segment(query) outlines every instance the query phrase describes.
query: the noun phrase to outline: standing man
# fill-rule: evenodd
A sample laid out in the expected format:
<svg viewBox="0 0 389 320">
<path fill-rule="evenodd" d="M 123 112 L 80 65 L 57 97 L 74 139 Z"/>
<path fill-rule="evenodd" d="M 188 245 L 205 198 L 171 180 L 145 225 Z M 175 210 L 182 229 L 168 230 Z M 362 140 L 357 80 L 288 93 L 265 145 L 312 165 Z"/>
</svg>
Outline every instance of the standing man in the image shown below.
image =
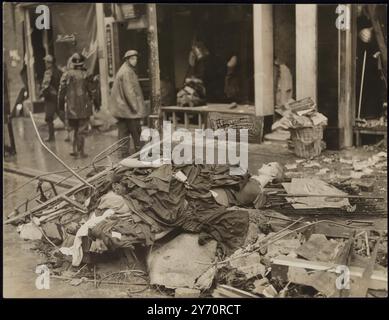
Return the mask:
<svg viewBox="0 0 389 320">
<path fill-rule="evenodd" d="M 62 122 L 65 122 L 64 115 L 64 111 L 60 111 L 58 107 L 58 89 L 61 77 L 61 72 L 55 64 L 53 56 L 47 54 L 44 58 L 46 68 L 42 82 L 40 96 L 44 97 L 45 103 L 45 120 L 48 126 L 49 136 L 45 141 L 47 142 L 51 142 L 55 140 L 54 127 L 54 117 L 56 113 L 58 115 Z"/>
<path fill-rule="evenodd" d="M 135 68 L 138 60 L 138 52 L 135 50 L 128 50 L 124 56 L 124 62 L 120 68 L 115 78 L 111 95 L 111 102 L 109 106 L 111 114 L 118 120 L 118 140 L 122 139 L 131 134 L 134 143 L 136 153 L 141 147 L 140 137 L 141 131 L 141 119 L 147 117 L 150 113 L 149 107 L 145 105 L 143 95 Z M 128 140 L 128 146 L 124 145 L 121 150 L 121 155 L 123 158 L 129 156 L 130 142 Z"/>
<path fill-rule="evenodd" d="M 92 114 L 92 103 L 88 83 L 89 79 L 84 65 L 85 59 L 81 54 L 76 53 L 72 56 L 71 63 L 72 61 L 71 68 L 66 71 L 61 78 L 59 90 L 59 96 L 60 106 L 64 105 L 66 99 L 67 106 L 66 113 L 69 125 L 74 132 L 73 145 L 73 152 L 69 154 L 75 157 L 85 158 L 88 156 L 85 152 L 85 137 L 88 129 L 89 119 Z"/>
</svg>

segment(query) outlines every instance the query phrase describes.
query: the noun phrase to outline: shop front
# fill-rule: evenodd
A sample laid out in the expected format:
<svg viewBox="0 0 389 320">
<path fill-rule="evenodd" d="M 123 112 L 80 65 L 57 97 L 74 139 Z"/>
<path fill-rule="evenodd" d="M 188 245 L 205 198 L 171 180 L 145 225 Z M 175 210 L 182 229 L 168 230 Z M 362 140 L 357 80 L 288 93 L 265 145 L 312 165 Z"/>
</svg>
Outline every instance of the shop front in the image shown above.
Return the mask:
<svg viewBox="0 0 389 320">
<path fill-rule="evenodd" d="M 297 100 L 309 97 L 315 101 L 320 112 L 327 116 L 329 124 L 325 134 L 331 148 L 337 149 L 353 145 L 353 128 L 357 106 L 356 89 L 356 6 L 346 5 L 350 14 L 350 28 L 340 30 L 336 25 L 338 5 L 297 5 L 239 4 L 222 5 L 103 4 L 49 4 L 52 24 L 51 30 L 38 30 L 34 28 L 35 4 L 20 5 L 24 11 L 25 27 L 26 61 L 30 98 L 37 106 L 39 101 L 39 86 L 44 72 L 43 57 L 48 53 L 55 55 L 59 67 L 66 67 L 67 58 L 75 51 L 82 52 L 88 59 L 88 69 L 91 74 L 99 75 L 102 109 L 107 108 L 110 91 L 115 75 L 123 61 L 122 57 L 128 49 L 137 49 L 140 55 L 138 72 L 145 98 L 150 101 L 153 111 L 152 119 L 170 119 L 176 126 L 195 127 L 206 127 L 217 123 L 209 119 L 224 118 L 218 123 L 223 127 L 228 124 L 241 128 L 248 126 L 258 134 L 252 139 L 260 143 L 276 118 L 274 106 L 290 98 Z M 288 85 L 280 91 L 280 70 L 286 70 L 288 75 Z"/>
</svg>

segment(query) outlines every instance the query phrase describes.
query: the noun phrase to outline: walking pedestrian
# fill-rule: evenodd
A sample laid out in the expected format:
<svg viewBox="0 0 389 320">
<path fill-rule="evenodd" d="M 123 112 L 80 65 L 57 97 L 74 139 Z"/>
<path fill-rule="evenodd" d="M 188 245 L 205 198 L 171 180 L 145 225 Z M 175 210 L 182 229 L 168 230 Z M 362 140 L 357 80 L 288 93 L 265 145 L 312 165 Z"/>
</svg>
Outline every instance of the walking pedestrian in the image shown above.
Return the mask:
<svg viewBox="0 0 389 320">
<path fill-rule="evenodd" d="M 64 105 L 66 100 L 67 107 L 66 110 L 66 115 L 69 125 L 74 132 L 73 145 L 73 151 L 69 154 L 75 157 L 85 158 L 88 156 L 85 152 L 85 139 L 88 129 L 89 119 L 92 114 L 92 107 L 91 94 L 88 89 L 89 88 L 88 84 L 89 78 L 86 70 L 84 66 L 85 59 L 81 54 L 77 53 L 72 56 L 72 63 L 71 68 L 64 73 L 60 81 L 59 96 L 60 105 Z"/>
<path fill-rule="evenodd" d="M 59 109 L 58 104 L 58 89 L 62 73 L 59 69 L 55 64 L 53 56 L 48 55 L 44 57 L 45 67 L 46 68 L 43 79 L 41 87 L 40 96 L 44 98 L 45 104 L 45 120 L 48 126 L 49 136 L 45 141 L 50 142 L 55 141 L 54 124 L 54 118 L 56 113 L 61 120 L 61 121 L 65 123 L 65 118 L 64 111 Z"/>
<path fill-rule="evenodd" d="M 140 150 L 141 146 L 140 136 L 141 132 L 141 120 L 150 114 L 149 106 L 145 104 L 142 91 L 136 71 L 136 68 L 138 60 L 138 52 L 135 50 L 128 50 L 124 56 L 124 62 L 120 68 L 115 78 L 111 95 L 111 102 L 109 106 L 110 113 L 118 120 L 118 139 L 120 140 L 130 135 L 133 140 L 136 152 Z M 121 155 L 123 158 L 128 156 L 130 148 L 130 139 L 127 145 L 124 145 L 121 150 Z"/>
</svg>

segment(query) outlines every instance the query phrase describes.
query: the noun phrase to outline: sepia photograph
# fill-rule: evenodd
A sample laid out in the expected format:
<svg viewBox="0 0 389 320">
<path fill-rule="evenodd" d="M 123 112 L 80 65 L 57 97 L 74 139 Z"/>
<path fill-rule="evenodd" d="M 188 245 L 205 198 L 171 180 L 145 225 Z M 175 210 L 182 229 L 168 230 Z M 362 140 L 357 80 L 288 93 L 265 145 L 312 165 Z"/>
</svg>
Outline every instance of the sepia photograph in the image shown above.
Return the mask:
<svg viewBox="0 0 389 320">
<path fill-rule="evenodd" d="M 193 304 L 192 308 L 166 307 L 161 303 L 149 304 L 143 315 L 165 315 L 184 318 L 189 314 L 240 315 L 240 304 L 212 298 L 286 299 L 291 298 L 373 298 L 388 298 L 387 246 L 387 4 L 157 3 L 25 2 L 3 2 L 3 225 L 2 242 L 4 299 L 33 298 L 188 298 L 195 299 L 210 298 L 206 304 Z"/>
</svg>

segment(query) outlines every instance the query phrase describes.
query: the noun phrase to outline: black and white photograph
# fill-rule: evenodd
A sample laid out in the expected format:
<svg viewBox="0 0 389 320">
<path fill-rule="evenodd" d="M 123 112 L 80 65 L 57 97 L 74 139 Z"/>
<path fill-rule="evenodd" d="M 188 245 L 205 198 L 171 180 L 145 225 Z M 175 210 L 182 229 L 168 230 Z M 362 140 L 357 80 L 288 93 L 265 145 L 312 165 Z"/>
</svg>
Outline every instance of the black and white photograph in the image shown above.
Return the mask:
<svg viewBox="0 0 389 320">
<path fill-rule="evenodd" d="M 3 2 L 3 209 L 2 216 L 3 298 L 102 299 L 173 298 L 188 298 L 197 301 L 208 297 L 207 304 L 194 303 L 189 309 L 152 304 L 143 310 L 145 316 L 165 315 L 184 318 L 189 314 L 239 315 L 239 304 L 213 298 L 266 299 L 309 299 L 388 298 L 387 246 L 387 4 L 249 3 L 119 3 L 67 2 Z"/>
</svg>

